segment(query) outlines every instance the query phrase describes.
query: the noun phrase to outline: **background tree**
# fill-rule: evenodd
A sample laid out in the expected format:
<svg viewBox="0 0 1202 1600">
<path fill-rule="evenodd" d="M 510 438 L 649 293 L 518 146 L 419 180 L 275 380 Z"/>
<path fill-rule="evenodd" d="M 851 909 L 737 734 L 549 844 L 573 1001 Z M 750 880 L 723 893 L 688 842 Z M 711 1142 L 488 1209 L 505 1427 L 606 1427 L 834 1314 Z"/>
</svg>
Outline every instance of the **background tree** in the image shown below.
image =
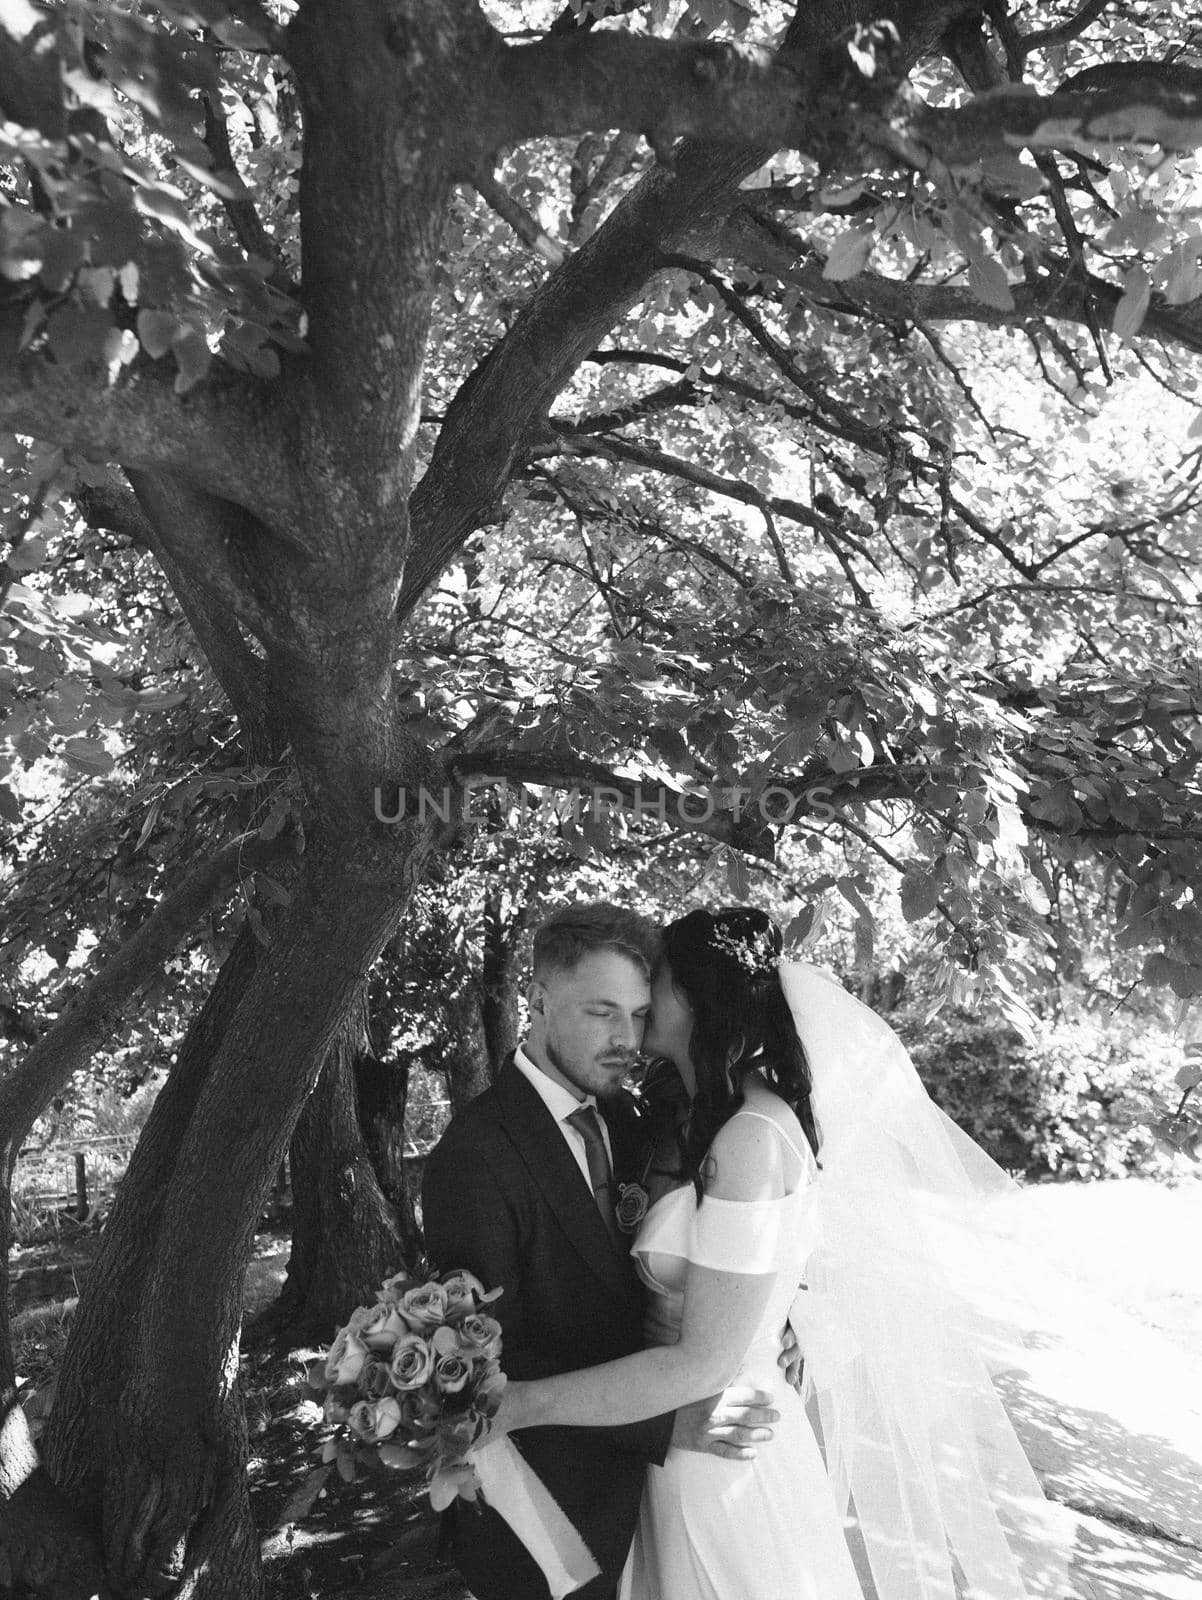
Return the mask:
<svg viewBox="0 0 1202 1600">
<path fill-rule="evenodd" d="M 395 0 L 14 5 L 0 20 L 0 109 L 4 109 L 0 403 L 11 536 L 25 570 L 9 588 L 5 680 L 20 725 L 4 731 L 14 762 L 118 763 L 117 717 L 102 695 L 114 654 L 31 564 L 48 514 L 152 552 L 237 722 L 259 858 L 252 907 L 185 1039 L 135 1155 L 74 1327 L 44 1455 L 117 1593 L 255 1594 L 260 1589 L 235 1362 L 241 1283 L 255 1223 L 305 1103 L 415 890 L 464 829 L 456 808 L 378 819 L 399 791 L 459 794 L 474 777 L 612 791 L 665 816 L 568 815 L 562 836 L 586 856 L 630 831 L 710 839 L 738 894 L 782 830 L 855 842 L 899 873 L 903 904 L 964 996 L 988 981 L 1019 1012 L 1024 984 L 1054 963 L 1056 881 L 1092 862 L 1122 939 L 1147 951 L 1146 975 L 1187 1001 L 1201 985 L 1195 467 L 1181 417 L 1177 460 L 1107 394 L 1120 378 L 1182 391 L 1198 338 L 1199 251 L 1191 185 L 1202 112 L 1185 8 L 1019 7 L 932 0 L 898 9 L 892 27 L 856 4 L 422 5 Z M 17 1513 L 42 1482 L 21 1442 L 9 1382 L 3 1478 L 9 1563 L 30 1575 L 40 1522 Z M 6 1169 L 55 1077 L 17 1064 L 3 1086 Z M 861 864 L 829 885 L 854 911 L 861 960 L 874 934 Z M 71 676 L 85 681 L 76 732 L 47 689 Z M 685 788 L 711 801 L 691 822 L 678 815 Z M 1069 448 L 1070 429 L 1088 426 L 1094 461 Z"/>
</svg>

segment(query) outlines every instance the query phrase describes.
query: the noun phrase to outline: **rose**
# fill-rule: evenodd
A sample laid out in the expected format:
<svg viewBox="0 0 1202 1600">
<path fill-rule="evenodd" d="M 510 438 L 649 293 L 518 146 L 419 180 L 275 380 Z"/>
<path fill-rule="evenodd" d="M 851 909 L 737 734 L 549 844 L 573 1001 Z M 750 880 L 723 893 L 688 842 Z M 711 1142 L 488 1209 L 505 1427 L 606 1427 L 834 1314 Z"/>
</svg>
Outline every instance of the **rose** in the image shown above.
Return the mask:
<svg viewBox="0 0 1202 1600">
<path fill-rule="evenodd" d="M 465 1269 L 458 1269 L 443 1275 L 441 1282 L 447 1296 L 447 1320 L 476 1311 L 482 1306 L 490 1303 L 502 1293 L 501 1289 L 486 1292 L 481 1281 Z"/>
<path fill-rule="evenodd" d="M 389 1361 L 373 1356 L 365 1362 L 359 1376 L 358 1387 L 361 1394 L 371 1399 L 380 1399 L 387 1395 L 392 1381 Z"/>
<path fill-rule="evenodd" d="M 400 1407 L 395 1399 L 387 1397 L 376 1401 L 362 1400 L 351 1407 L 346 1423 L 354 1434 L 365 1443 L 374 1444 L 390 1436 L 400 1423 L 401 1417 Z"/>
<path fill-rule="evenodd" d="M 490 1360 L 500 1353 L 502 1328 L 494 1318 L 474 1312 L 463 1318 L 456 1329 L 460 1351 L 471 1360 Z"/>
<path fill-rule="evenodd" d="M 396 1305 L 401 1300 L 407 1291 L 419 1285 L 419 1281 L 410 1274 L 403 1271 L 386 1280 L 377 1293 L 378 1301 Z"/>
<path fill-rule="evenodd" d="M 440 1393 L 448 1395 L 460 1393 L 466 1385 L 471 1374 L 470 1362 L 455 1350 L 439 1356 L 434 1364 L 433 1381 Z"/>
<path fill-rule="evenodd" d="M 430 1377 L 434 1361 L 434 1357 L 425 1339 L 416 1333 L 406 1333 L 397 1340 L 393 1348 L 390 1365 L 391 1381 L 400 1392 L 408 1392 L 420 1388 Z"/>
<path fill-rule="evenodd" d="M 447 1309 L 447 1296 L 443 1286 L 436 1283 L 429 1283 L 407 1290 L 403 1296 L 398 1309 L 410 1327 L 419 1332 L 439 1326 L 445 1321 Z"/>
<path fill-rule="evenodd" d="M 382 1302 L 370 1308 L 365 1308 L 367 1314 L 360 1319 L 356 1332 L 371 1351 L 390 1351 L 399 1337 L 409 1329 L 409 1325 L 394 1302 Z"/>
<path fill-rule="evenodd" d="M 401 1407 L 402 1420 L 406 1427 L 418 1435 L 428 1433 L 437 1423 L 442 1413 L 442 1403 L 429 1386 L 423 1386 L 420 1390 L 408 1392 L 399 1396 L 398 1402 Z"/>
<path fill-rule="evenodd" d="M 615 1210 L 616 1221 L 620 1229 L 625 1232 L 633 1232 L 645 1217 L 649 1208 L 649 1197 L 647 1192 L 640 1184 L 621 1184 L 620 1189 L 620 1197 Z"/>
<path fill-rule="evenodd" d="M 326 1381 L 332 1385 L 356 1383 L 369 1354 L 367 1346 L 354 1330 L 353 1326 L 349 1324 L 338 1333 L 327 1357 L 325 1371 Z"/>
</svg>

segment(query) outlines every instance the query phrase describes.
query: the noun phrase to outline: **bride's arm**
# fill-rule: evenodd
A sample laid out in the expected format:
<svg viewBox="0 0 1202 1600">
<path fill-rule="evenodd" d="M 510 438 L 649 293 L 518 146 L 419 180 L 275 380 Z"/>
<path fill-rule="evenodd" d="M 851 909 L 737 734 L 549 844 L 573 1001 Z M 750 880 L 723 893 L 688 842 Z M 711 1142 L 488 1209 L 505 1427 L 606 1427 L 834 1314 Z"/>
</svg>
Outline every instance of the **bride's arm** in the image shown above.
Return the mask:
<svg viewBox="0 0 1202 1600">
<path fill-rule="evenodd" d="M 504 1432 L 545 1425 L 612 1426 L 634 1422 L 715 1394 L 729 1385 L 757 1331 L 776 1278 L 773 1272 L 741 1273 L 688 1264 L 680 1337 L 676 1345 L 656 1347 L 592 1368 L 509 1386 L 496 1423 Z M 713 1164 L 706 1194 L 716 1200 L 747 1203 L 748 1255 L 755 1243 L 754 1230 L 764 1214 L 751 1202 L 777 1199 L 785 1193 L 779 1145 L 768 1124 L 759 1119 L 733 1119 L 721 1129 L 710 1152 Z"/>
</svg>

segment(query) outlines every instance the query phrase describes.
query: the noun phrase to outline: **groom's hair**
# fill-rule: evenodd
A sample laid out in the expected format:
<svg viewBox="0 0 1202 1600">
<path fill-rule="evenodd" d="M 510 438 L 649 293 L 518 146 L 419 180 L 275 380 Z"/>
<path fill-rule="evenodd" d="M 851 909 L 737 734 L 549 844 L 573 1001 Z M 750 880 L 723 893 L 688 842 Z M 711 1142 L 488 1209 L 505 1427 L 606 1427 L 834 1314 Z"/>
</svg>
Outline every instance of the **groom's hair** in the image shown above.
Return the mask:
<svg viewBox="0 0 1202 1600">
<path fill-rule="evenodd" d="M 659 956 L 659 934 L 655 925 L 635 912 L 607 902 L 560 907 L 535 930 L 533 945 L 533 975 L 541 980 L 553 972 L 571 970 L 586 956 L 598 951 L 612 950 L 628 958 L 650 979 Z"/>
</svg>

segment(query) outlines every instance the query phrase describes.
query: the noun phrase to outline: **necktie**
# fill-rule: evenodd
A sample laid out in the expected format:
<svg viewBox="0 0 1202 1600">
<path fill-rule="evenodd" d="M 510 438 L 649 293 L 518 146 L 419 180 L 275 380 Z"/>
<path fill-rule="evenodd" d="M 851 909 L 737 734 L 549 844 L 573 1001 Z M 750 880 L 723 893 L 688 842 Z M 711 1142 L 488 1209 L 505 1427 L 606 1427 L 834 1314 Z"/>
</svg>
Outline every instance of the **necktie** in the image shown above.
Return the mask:
<svg viewBox="0 0 1202 1600">
<path fill-rule="evenodd" d="M 598 1115 L 593 1107 L 583 1106 L 564 1119 L 581 1134 L 585 1143 L 589 1179 L 597 1205 L 608 1232 L 615 1243 L 619 1242 L 613 1200 L 611 1170 Z"/>
</svg>

